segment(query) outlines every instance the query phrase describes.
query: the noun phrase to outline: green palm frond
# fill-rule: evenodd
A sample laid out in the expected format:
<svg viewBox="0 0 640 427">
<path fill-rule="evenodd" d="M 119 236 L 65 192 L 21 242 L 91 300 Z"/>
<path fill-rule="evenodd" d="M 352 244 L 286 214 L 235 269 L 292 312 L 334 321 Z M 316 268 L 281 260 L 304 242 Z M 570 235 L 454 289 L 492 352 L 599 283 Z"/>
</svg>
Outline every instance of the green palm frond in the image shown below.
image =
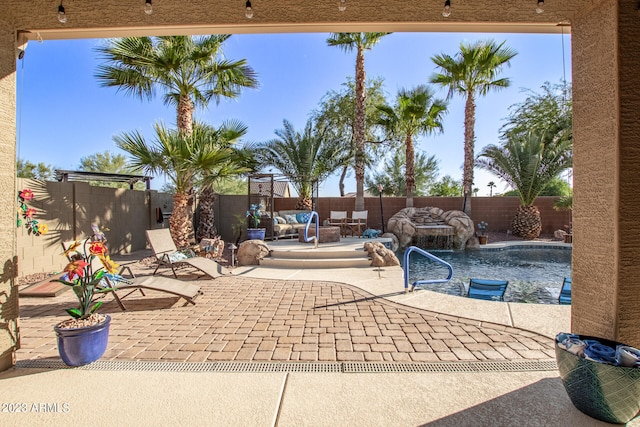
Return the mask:
<svg viewBox="0 0 640 427">
<path fill-rule="evenodd" d="M 573 166 L 572 144 L 566 133 L 552 134 L 541 131 L 532 131 L 525 135 L 512 136 L 502 146 L 490 145 L 484 148 L 475 161 L 475 166 L 488 171 L 502 179 L 518 192 L 522 205 L 529 206 L 533 204 L 535 200 L 548 183 L 565 170 Z"/>
</svg>

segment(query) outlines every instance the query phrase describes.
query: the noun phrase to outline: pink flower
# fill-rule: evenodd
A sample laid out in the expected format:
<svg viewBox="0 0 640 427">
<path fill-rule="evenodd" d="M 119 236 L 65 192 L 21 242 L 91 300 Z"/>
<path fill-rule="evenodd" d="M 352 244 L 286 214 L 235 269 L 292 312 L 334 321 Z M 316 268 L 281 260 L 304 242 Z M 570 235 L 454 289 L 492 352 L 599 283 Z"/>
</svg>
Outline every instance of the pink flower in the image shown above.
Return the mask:
<svg viewBox="0 0 640 427">
<path fill-rule="evenodd" d="M 34 198 L 34 194 L 33 194 L 32 190 L 28 189 L 24 189 L 19 193 L 19 197 L 26 201 L 28 201 Z"/>
</svg>

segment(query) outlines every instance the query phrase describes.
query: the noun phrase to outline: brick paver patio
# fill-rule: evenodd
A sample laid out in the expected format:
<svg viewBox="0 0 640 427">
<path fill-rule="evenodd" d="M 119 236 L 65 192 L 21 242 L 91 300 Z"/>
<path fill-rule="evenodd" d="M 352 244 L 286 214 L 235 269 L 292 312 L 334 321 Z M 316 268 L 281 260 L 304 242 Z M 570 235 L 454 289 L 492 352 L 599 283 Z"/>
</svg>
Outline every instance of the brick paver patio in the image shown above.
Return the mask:
<svg viewBox="0 0 640 427">
<path fill-rule="evenodd" d="M 184 301 L 161 293 L 147 292 L 146 298 L 136 294 L 125 299 L 128 311 L 122 313 L 110 295 L 100 312 L 112 315 L 109 345 L 103 359 L 182 361 L 381 361 L 412 362 L 502 360 L 548 360 L 554 358 L 553 342 L 550 338 L 526 331 L 415 309 L 374 297 L 355 287 L 326 282 L 267 280 L 238 277 L 224 277 L 214 280 L 198 280 L 205 294 L 197 298 L 195 306 L 183 306 Z M 42 358 L 58 358 L 53 325 L 66 318 L 64 308 L 75 305 L 73 293 L 66 292 L 56 298 L 21 298 L 20 319 L 21 348 L 17 353 L 18 360 Z"/>
</svg>

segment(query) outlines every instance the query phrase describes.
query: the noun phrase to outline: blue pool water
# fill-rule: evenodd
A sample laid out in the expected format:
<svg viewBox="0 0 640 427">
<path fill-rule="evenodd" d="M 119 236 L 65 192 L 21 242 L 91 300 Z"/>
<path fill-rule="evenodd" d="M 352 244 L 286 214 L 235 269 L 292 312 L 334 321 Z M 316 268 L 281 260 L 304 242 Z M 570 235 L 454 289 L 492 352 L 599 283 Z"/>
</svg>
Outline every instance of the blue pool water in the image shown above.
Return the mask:
<svg viewBox="0 0 640 427">
<path fill-rule="evenodd" d="M 509 284 L 505 296 L 505 301 L 516 302 L 556 304 L 564 276 L 571 276 L 571 250 L 563 248 L 543 247 L 545 248 L 510 248 L 502 250 L 443 251 L 430 250 L 429 252 L 451 264 L 453 268 L 453 279 L 447 284 L 424 285 L 422 288 L 453 295 L 466 295 L 470 278 L 509 280 Z M 448 269 L 414 252 L 410 257 L 409 283 L 419 280 L 447 278 Z M 403 253 L 398 253 L 399 260 L 403 262 Z"/>
</svg>

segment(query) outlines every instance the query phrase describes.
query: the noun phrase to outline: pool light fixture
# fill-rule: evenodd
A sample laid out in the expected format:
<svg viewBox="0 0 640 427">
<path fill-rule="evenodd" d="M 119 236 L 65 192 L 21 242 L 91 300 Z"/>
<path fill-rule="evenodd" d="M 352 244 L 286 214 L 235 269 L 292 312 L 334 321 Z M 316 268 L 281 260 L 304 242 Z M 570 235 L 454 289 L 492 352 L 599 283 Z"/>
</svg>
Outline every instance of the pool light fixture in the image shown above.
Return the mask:
<svg viewBox="0 0 640 427">
<path fill-rule="evenodd" d="M 252 6 L 250 0 L 247 0 L 246 2 L 245 17 L 249 19 L 253 18 L 253 13 Z"/>
<path fill-rule="evenodd" d="M 345 11 L 347 7 L 346 4 L 346 0 L 339 0 L 338 5 L 338 9 L 340 12 L 344 12 Z"/>
<path fill-rule="evenodd" d="M 537 2 L 537 6 L 535 10 L 537 14 L 540 14 L 544 12 L 544 0 L 538 0 Z"/>
<path fill-rule="evenodd" d="M 153 11 L 152 0 L 145 0 L 145 4 L 144 9 L 145 14 L 150 15 L 154 12 Z"/>
</svg>

